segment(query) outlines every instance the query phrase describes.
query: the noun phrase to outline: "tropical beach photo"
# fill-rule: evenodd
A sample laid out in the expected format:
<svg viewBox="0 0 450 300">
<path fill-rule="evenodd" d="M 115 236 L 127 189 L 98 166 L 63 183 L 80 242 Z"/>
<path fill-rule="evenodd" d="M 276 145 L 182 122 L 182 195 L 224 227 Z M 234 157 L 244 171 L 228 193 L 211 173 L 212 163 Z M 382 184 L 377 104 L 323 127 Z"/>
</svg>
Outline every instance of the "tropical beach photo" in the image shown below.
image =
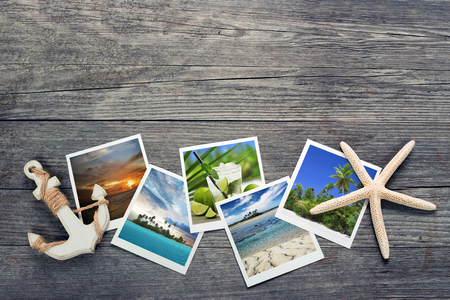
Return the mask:
<svg viewBox="0 0 450 300">
<path fill-rule="evenodd" d="M 67 158 L 75 199 L 79 207 L 83 207 L 95 202 L 91 198 L 93 187 L 96 183 L 104 188 L 107 194 L 106 198 L 109 202 L 109 210 L 111 223 L 123 217 L 132 198 L 146 170 L 147 161 L 140 136 L 138 135 L 100 146 L 72 154 L 67 155 Z M 94 213 L 96 208 L 94 208 L 81 212 L 83 223 L 88 224 L 92 222 Z M 116 228 L 117 226 L 111 228 L 111 225 L 108 229 Z"/>
<path fill-rule="evenodd" d="M 245 139 L 191 147 L 179 149 L 182 162 L 182 167 L 188 190 L 188 196 L 187 200 L 189 204 L 191 217 L 191 221 L 195 231 L 211 230 L 221 228 L 216 226 L 222 226 L 220 219 L 217 215 L 216 203 L 235 196 L 247 191 L 258 187 L 264 185 L 264 179 L 258 145 L 256 138 Z"/>
<path fill-rule="evenodd" d="M 249 278 L 291 263 L 317 251 L 321 252 L 316 240 L 308 231 L 275 217 L 275 212 L 281 201 L 284 194 L 287 190 L 288 183 L 286 179 L 280 180 L 266 187 L 257 189 L 253 192 L 247 193 L 241 197 L 222 203 L 218 204 L 219 210 L 223 216 L 227 231 L 234 250 L 238 253 L 240 259 L 239 264 L 244 273 L 244 278 Z M 271 273 L 275 276 L 293 269 L 287 268 Z M 313 261 L 304 261 L 302 265 Z"/>
<path fill-rule="evenodd" d="M 289 188 L 289 192 L 283 200 L 281 205 L 278 211 L 277 216 L 287 221 L 298 221 L 302 220 L 306 222 L 290 222 L 296 225 L 302 226 L 310 231 L 323 236 L 322 232 L 335 232 L 337 237 L 340 235 L 350 238 L 352 236 L 356 226 L 362 217 L 365 200 L 359 201 L 337 209 L 316 215 L 311 215 L 309 211 L 319 204 L 344 195 L 363 187 L 363 186 L 350 164 L 343 154 L 312 141 L 308 141 L 303 152 L 293 176 L 293 180 Z M 381 169 L 365 162 L 364 166 L 370 176 L 374 178 Z M 322 230 L 317 231 L 305 225 L 317 226 Z"/>
<path fill-rule="evenodd" d="M 188 212 L 185 201 L 185 194 L 184 183 L 181 177 L 156 167 L 151 167 L 145 175 L 141 184 L 126 213 L 126 220 L 121 228 L 119 228 L 114 237 L 112 243 L 146 258 L 183 273 L 187 270 L 188 262 L 194 252 L 194 246 L 198 244 L 201 234 L 190 232 L 188 217 Z"/>
</svg>

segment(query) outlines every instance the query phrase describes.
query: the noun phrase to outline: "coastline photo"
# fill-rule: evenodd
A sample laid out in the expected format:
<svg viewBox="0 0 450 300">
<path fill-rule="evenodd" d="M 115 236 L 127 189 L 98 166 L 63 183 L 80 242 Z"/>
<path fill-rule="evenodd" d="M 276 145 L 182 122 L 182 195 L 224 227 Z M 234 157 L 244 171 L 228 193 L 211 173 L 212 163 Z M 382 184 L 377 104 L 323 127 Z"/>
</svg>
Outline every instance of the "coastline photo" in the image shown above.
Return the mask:
<svg viewBox="0 0 450 300">
<path fill-rule="evenodd" d="M 308 139 L 288 187 L 289 192 L 284 197 L 276 213 L 277 217 L 330 240 L 345 247 L 350 248 L 366 208 L 368 200 L 363 200 L 331 211 L 316 215 L 311 215 L 308 211 L 319 204 L 347 194 L 362 187 L 362 184 L 343 153 L 315 142 Z M 380 173 L 381 168 L 363 161 L 364 167 L 373 180 Z"/>
<path fill-rule="evenodd" d="M 190 214 L 190 223 L 192 232 L 198 232 L 223 228 L 223 225 L 217 213 L 216 203 L 235 196 L 247 191 L 261 186 L 265 184 L 261 160 L 258 143 L 256 137 L 183 148 L 180 149 L 180 155 L 182 166 L 182 171 L 188 191 L 186 202 L 189 208 Z"/>
<path fill-rule="evenodd" d="M 247 286 L 251 286 L 324 258 L 322 252 L 314 235 L 299 227 L 279 219 L 275 216 L 276 210 L 287 190 L 289 177 L 285 177 L 272 183 L 219 203 L 217 206 L 240 268 Z"/>
<path fill-rule="evenodd" d="M 188 220 L 188 213 L 185 203 L 185 191 L 183 178 L 160 168 L 149 165 L 140 185 L 125 215 L 125 220 L 116 232 L 112 240 L 113 244 L 185 275 L 203 233 L 191 233 Z"/>
<path fill-rule="evenodd" d="M 98 184 L 105 190 L 107 194 L 105 198 L 109 201 L 108 207 L 110 215 L 110 223 L 107 230 L 117 228 L 126 211 L 131 200 L 147 168 L 147 159 L 140 134 L 126 138 L 85 150 L 70 154 L 66 156 L 72 188 L 77 208 L 83 207 L 92 204 L 91 196 L 94 184 Z M 78 213 L 80 217 L 86 225 L 92 222 L 96 207 Z"/>
</svg>

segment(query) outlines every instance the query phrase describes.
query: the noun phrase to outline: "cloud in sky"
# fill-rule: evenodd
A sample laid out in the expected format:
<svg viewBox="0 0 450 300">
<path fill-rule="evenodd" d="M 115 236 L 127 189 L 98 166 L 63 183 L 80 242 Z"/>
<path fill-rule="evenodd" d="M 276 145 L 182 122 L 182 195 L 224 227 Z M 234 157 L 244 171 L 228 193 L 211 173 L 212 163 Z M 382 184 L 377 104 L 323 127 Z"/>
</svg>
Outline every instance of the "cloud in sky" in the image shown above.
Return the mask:
<svg viewBox="0 0 450 300">
<path fill-rule="evenodd" d="M 108 195 L 112 195 L 137 187 L 146 169 L 145 161 L 138 138 L 93 151 L 75 156 L 70 158 L 70 162 L 79 198 L 85 196 L 87 190 L 92 191 L 94 184 L 98 184 L 107 190 Z"/>
<path fill-rule="evenodd" d="M 287 183 L 288 182 L 284 181 L 279 183 L 248 195 L 243 196 L 227 203 L 220 205 L 227 223 L 229 225 L 236 222 L 240 220 L 250 211 L 258 210 L 259 212 L 263 212 L 274 208 L 278 206 L 287 187 Z"/>
<path fill-rule="evenodd" d="M 277 196 L 278 196 L 284 192 L 286 187 L 287 187 L 287 183 L 284 184 L 276 185 L 269 188 L 265 193 L 261 195 L 258 201 L 254 202 L 249 206 L 248 206 L 247 210 L 253 211 L 255 209 L 262 211 L 277 206 L 279 203 L 276 202 Z"/>
<path fill-rule="evenodd" d="M 155 220 L 158 225 L 170 230 L 171 234 L 178 236 L 182 236 L 189 244 L 193 244 L 197 236 L 197 233 L 191 234 L 190 232 L 187 206 L 185 198 L 184 182 L 163 172 L 152 168 L 140 192 L 138 197 L 134 203 L 128 219 L 133 220 L 138 214 L 145 214 L 150 217 L 155 215 Z M 177 226 L 172 226 L 175 222 Z M 170 229 L 167 224 L 171 224 Z M 165 224 L 165 220 L 169 223 Z"/>
</svg>

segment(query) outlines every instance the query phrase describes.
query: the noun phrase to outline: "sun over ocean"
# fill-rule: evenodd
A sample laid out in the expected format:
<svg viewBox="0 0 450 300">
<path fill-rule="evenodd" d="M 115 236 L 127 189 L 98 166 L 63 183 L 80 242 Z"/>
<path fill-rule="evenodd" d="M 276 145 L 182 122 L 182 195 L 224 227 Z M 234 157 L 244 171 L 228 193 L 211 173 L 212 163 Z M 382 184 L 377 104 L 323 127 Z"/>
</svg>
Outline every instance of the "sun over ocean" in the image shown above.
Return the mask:
<svg viewBox="0 0 450 300">
<path fill-rule="evenodd" d="M 112 195 L 108 195 L 105 197 L 109 202 L 108 208 L 109 210 L 111 220 L 115 220 L 122 217 L 126 211 L 128 206 L 131 201 L 136 189 L 133 189 L 128 191 L 123 192 Z M 93 207 L 93 208 L 86 210 L 82 212 L 83 220 L 84 224 L 90 224 L 93 220 L 94 214 L 98 207 Z M 84 198 L 79 198 L 81 206 L 86 206 L 96 202 L 91 200 L 90 199 L 90 193 L 89 195 L 89 199 L 85 198 L 88 196 L 84 196 Z"/>
<path fill-rule="evenodd" d="M 119 235 L 120 238 L 167 259 L 184 266 L 191 252 L 192 248 L 188 247 L 154 232 L 150 230 L 137 225 L 127 219 Z"/>
<path fill-rule="evenodd" d="M 305 230 L 279 219 L 275 217 L 276 209 L 273 209 L 259 218 L 255 218 L 255 220 L 230 230 L 241 258 L 244 258 L 248 256 L 278 245 L 296 238 L 305 233 Z"/>
</svg>

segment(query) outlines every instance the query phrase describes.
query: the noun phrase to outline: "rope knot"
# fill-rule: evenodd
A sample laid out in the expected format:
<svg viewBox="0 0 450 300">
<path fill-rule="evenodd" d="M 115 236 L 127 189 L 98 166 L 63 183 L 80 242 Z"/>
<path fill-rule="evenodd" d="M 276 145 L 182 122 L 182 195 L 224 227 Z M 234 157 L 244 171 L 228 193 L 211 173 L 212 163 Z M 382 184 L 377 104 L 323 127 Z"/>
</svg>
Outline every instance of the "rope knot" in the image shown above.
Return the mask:
<svg viewBox="0 0 450 300">
<path fill-rule="evenodd" d="M 49 178 L 49 174 L 43 170 L 34 167 L 32 170 L 43 182 L 42 183 L 40 191 L 40 195 L 41 199 L 45 202 L 55 217 L 57 217 L 57 213 L 59 209 L 65 206 L 68 206 L 69 204 L 65 196 L 61 193 L 59 189 L 55 187 L 52 188 L 47 191 L 46 192 Z"/>
</svg>

